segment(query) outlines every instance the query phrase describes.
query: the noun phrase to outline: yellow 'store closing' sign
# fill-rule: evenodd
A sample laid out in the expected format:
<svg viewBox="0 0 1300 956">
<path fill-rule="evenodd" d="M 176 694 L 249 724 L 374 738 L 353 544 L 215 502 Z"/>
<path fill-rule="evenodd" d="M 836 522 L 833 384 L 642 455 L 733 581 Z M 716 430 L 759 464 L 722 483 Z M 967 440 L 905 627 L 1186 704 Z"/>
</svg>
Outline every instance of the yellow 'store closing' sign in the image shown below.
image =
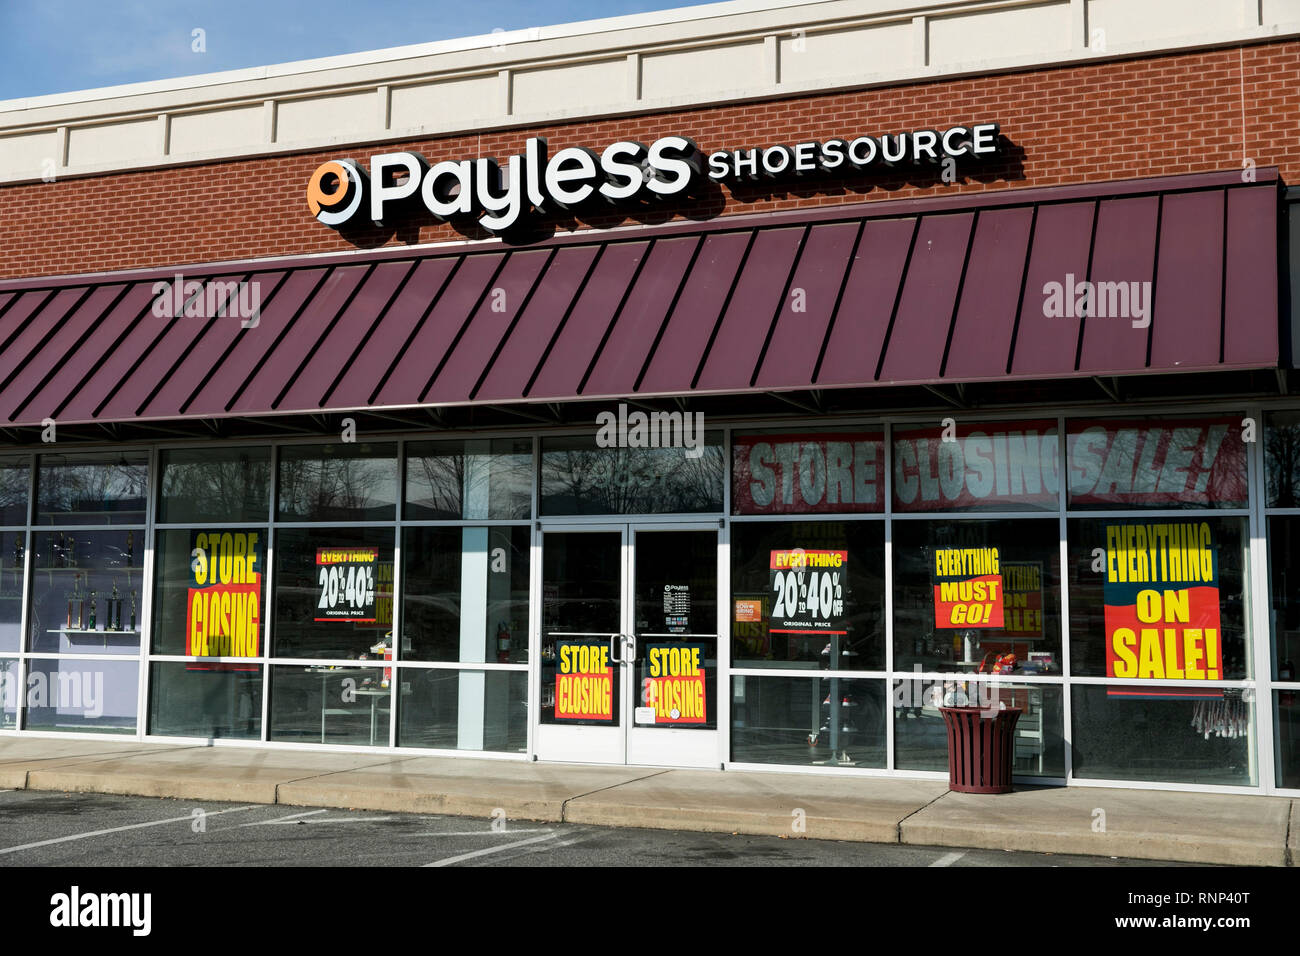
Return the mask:
<svg viewBox="0 0 1300 956">
<path fill-rule="evenodd" d="M 257 657 L 259 652 L 261 572 L 262 556 L 261 533 L 256 531 L 227 531 L 223 532 L 194 532 L 191 539 L 191 572 L 188 592 L 185 652 L 187 656 L 210 657 Z"/>
<path fill-rule="evenodd" d="M 674 644 L 646 644 L 644 661 L 641 667 L 641 707 L 654 709 L 654 724 L 701 725 L 707 721 L 707 707 L 704 658 L 706 647 L 702 644 Z"/>
<path fill-rule="evenodd" d="M 609 723 L 613 721 L 613 672 L 609 656 L 609 648 L 606 644 L 583 640 L 559 640 L 556 646 L 557 660 L 554 716 L 558 719 Z"/>
</svg>

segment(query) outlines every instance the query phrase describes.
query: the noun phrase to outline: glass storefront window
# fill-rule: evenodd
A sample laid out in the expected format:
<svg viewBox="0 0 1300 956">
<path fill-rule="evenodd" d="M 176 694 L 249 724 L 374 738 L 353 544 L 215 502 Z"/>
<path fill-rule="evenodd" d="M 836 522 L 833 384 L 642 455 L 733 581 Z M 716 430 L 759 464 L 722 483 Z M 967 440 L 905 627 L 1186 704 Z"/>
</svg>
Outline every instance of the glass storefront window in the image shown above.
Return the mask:
<svg viewBox="0 0 1300 956">
<path fill-rule="evenodd" d="M 1273 642 L 1273 672 L 1276 679 L 1283 681 L 1300 681 L 1297 665 L 1300 660 L 1300 516 L 1273 516 L 1268 519 L 1268 534 L 1271 602 L 1270 617 Z"/>
<path fill-rule="evenodd" d="M 731 528 L 732 593 L 732 657 L 739 667 L 765 666 L 834 669 L 879 669 L 885 665 L 884 562 L 884 523 L 860 519 L 856 521 L 736 522 Z"/>
<path fill-rule="evenodd" d="M 1267 502 L 1268 507 L 1285 508 L 1300 508 L 1300 411 L 1269 412 L 1266 418 L 1265 450 L 1266 466 Z"/>
<path fill-rule="evenodd" d="M 1204 517 L 1144 519 L 1118 518 L 1073 519 L 1068 522 L 1070 571 L 1071 669 L 1074 675 L 1151 680 L 1228 680 L 1248 678 L 1253 672 L 1247 626 L 1247 518 Z"/>
<path fill-rule="evenodd" d="M 143 582 L 142 561 L 144 531 L 115 529 L 102 531 L 76 530 L 52 532 L 40 531 L 33 534 L 34 547 L 28 649 L 40 653 L 138 654 L 139 644 L 140 600 Z"/>
<path fill-rule="evenodd" d="M 408 520 L 471 519 L 526 519 L 530 517 L 533 471 L 532 440 L 512 439 L 426 442 L 412 443 L 406 446 L 404 518 Z"/>
<path fill-rule="evenodd" d="M 386 528 L 280 528 L 275 533 L 274 610 L 271 651 L 275 657 L 364 659 L 381 659 L 392 647 L 392 594 L 385 598 L 382 582 L 384 564 L 388 566 L 391 581 L 394 531 Z"/>
<path fill-rule="evenodd" d="M 28 658 L 25 726 L 31 730 L 76 732 L 99 731 L 122 733 L 135 733 L 138 702 L 139 664 L 134 660 L 114 661 L 64 658 L 58 659 Z"/>
<path fill-rule="evenodd" d="M 720 433 L 705 433 L 697 447 L 601 447 L 594 435 L 542 439 L 540 509 L 544 515 L 605 515 L 722 512 L 725 464 Z"/>
<path fill-rule="evenodd" d="M 1245 446 L 1242 440 L 1241 415 L 1190 419 L 1075 420 L 1068 423 L 1067 443 L 1069 463 L 1068 493 L 1070 510 L 1091 510 L 1150 508 L 1247 508 L 1248 496 Z"/>
<path fill-rule="evenodd" d="M 717 533 L 713 530 L 640 530 L 633 533 L 633 633 L 637 640 L 637 661 L 633 670 L 634 723 L 673 726 L 683 730 L 713 730 L 717 728 L 718 591 L 717 586 Z"/>
<path fill-rule="evenodd" d="M 44 525 L 124 524 L 144 524 L 146 516 L 146 499 L 148 490 L 146 453 L 133 451 L 125 453 L 45 454 L 40 456 L 37 486 L 37 523 Z"/>
<path fill-rule="evenodd" d="M 1275 719 L 1277 760 L 1276 765 L 1276 784 L 1281 788 L 1300 789 L 1300 690 L 1288 688 L 1273 692 L 1272 708 Z"/>
<path fill-rule="evenodd" d="M 1242 690 L 1209 688 L 1201 689 L 1152 685 L 1075 685 L 1072 690 L 1073 775 L 1080 778 L 1170 782 L 1203 785 L 1255 785 L 1256 779 L 1253 762 L 1255 705 L 1243 699 Z"/>
<path fill-rule="evenodd" d="M 894 681 L 894 706 L 895 766 L 901 770 L 948 771 L 948 745 L 945 724 L 939 706 L 948 694 L 963 694 L 971 706 L 980 706 L 989 712 L 1014 707 L 1022 712 L 1016 723 L 1013 773 L 1018 776 L 1064 777 L 1063 691 L 1061 687 L 1053 684 L 950 680 L 931 682 L 915 679 Z"/>
<path fill-rule="evenodd" d="M 895 426 L 892 432 L 894 509 L 905 512 L 962 511 L 1056 511 L 1059 506 L 1059 444 L 1057 424 L 1053 419 L 945 427 Z"/>
<path fill-rule="evenodd" d="M 335 667 L 324 665 L 296 666 L 283 665 L 271 667 L 269 712 L 270 722 L 269 740 L 387 747 L 391 709 L 391 668 L 360 666 Z"/>
<path fill-rule="evenodd" d="M 0 532 L 0 651 L 19 651 L 21 642 L 21 615 L 22 609 L 26 531 L 21 531 Z"/>
<path fill-rule="evenodd" d="M 0 460 L 0 524 L 5 526 L 26 525 L 28 518 L 28 498 L 29 490 L 30 456 L 2 456 Z"/>
<path fill-rule="evenodd" d="M 271 451 L 270 446 L 250 446 L 238 448 L 163 450 L 160 454 L 161 477 L 157 519 L 160 523 L 237 522 L 257 522 L 267 520 L 269 506 Z"/>
<path fill-rule="evenodd" d="M 278 516 L 283 521 L 391 521 L 396 517 L 397 483 L 396 443 L 341 443 L 334 445 L 285 446 L 280 449 L 278 472 Z"/>
<path fill-rule="evenodd" d="M 404 594 L 402 660 L 517 663 L 528 661 L 528 623 L 530 532 L 527 526 L 458 527 L 441 526 L 405 528 L 402 553 Z"/>
<path fill-rule="evenodd" d="M 16 729 L 18 708 L 23 696 L 19 678 L 19 661 L 15 658 L 0 658 L 0 729 L 9 730 Z"/>
<path fill-rule="evenodd" d="M 264 528 L 172 530 L 158 532 L 154 559 L 155 579 L 151 645 L 153 653 L 205 657 L 260 657 L 262 648 L 265 560 L 267 534 Z"/>
<path fill-rule="evenodd" d="M 750 433 L 735 433 L 732 437 L 732 514 L 741 515 L 832 513 L 881 513 L 884 509 L 884 460 L 882 432 L 814 431 L 762 431 Z"/>
<path fill-rule="evenodd" d="M 732 759 L 738 762 L 840 767 L 886 767 L 886 697 L 884 680 L 802 677 L 732 676 L 731 729 Z"/>
<path fill-rule="evenodd" d="M 613 530 L 581 533 L 548 532 L 543 550 L 539 713 L 541 724 L 620 726 L 622 717 L 620 706 L 624 668 L 610 661 L 610 636 L 621 631 L 622 534 Z"/>
<path fill-rule="evenodd" d="M 1057 519 L 1015 519 L 1005 520 L 895 521 L 893 527 L 894 619 L 895 668 L 905 670 L 917 667 L 926 671 L 987 672 L 1005 656 L 1014 655 L 1014 673 L 1061 674 L 1061 629 L 1059 591 L 1059 529 Z"/>
<path fill-rule="evenodd" d="M 522 671 L 445 670 L 420 668 L 401 668 L 400 675 L 398 745 L 412 747 L 501 752 L 525 752 L 527 745 L 528 702 L 527 698 L 528 674 Z"/>
<path fill-rule="evenodd" d="M 153 662 L 151 666 L 150 689 L 149 734 L 211 738 L 260 740 L 261 726 L 262 668 L 258 665 L 193 662 Z"/>
</svg>

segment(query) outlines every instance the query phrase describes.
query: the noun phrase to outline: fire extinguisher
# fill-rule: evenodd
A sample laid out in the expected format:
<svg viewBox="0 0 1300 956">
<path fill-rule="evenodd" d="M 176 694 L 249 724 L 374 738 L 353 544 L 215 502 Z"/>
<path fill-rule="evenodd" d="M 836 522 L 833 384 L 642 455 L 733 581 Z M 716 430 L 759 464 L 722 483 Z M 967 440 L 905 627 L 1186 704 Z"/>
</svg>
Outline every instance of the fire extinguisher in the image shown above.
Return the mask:
<svg viewBox="0 0 1300 956">
<path fill-rule="evenodd" d="M 1282 682 L 1289 682 L 1295 679 L 1295 670 L 1294 665 L 1290 659 L 1286 659 L 1279 665 L 1278 680 Z M 1279 703 L 1288 706 L 1293 704 L 1294 700 L 1294 692 L 1290 690 L 1282 690 L 1279 695 Z"/>
<path fill-rule="evenodd" d="M 505 622 L 501 622 L 498 627 L 497 638 L 497 651 L 499 663 L 508 663 L 510 650 L 510 634 L 506 627 Z"/>
</svg>

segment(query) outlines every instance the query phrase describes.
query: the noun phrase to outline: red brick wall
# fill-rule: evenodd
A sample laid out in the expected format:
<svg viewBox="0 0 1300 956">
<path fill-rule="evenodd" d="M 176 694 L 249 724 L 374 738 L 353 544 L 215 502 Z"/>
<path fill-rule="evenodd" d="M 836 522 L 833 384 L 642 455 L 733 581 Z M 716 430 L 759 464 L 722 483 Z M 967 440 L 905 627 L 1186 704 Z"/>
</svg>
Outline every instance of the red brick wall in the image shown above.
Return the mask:
<svg viewBox="0 0 1300 956">
<path fill-rule="evenodd" d="M 1014 147 L 1008 160 L 966 169 L 959 184 L 942 184 L 934 171 L 892 180 L 880 177 L 730 193 L 723 187 L 692 210 L 693 216 L 730 214 L 869 200 L 1242 168 L 1243 157 L 1259 166 L 1278 165 L 1285 181 L 1300 184 L 1300 40 L 1259 45 L 792 99 L 557 125 L 549 127 L 270 157 L 0 188 L 0 221 L 5 225 L 0 277 L 58 274 L 343 250 L 357 246 L 310 216 L 304 200 L 307 177 L 321 161 L 346 155 L 367 162 L 371 153 L 403 147 L 421 152 L 431 161 L 520 153 L 527 136 L 546 135 L 553 149 L 582 144 L 598 149 L 619 138 L 650 140 L 673 133 L 691 136 L 704 151 L 994 121 Z M 455 239 L 461 234 L 432 220 L 427 225 L 354 237 L 364 246 Z M 641 221 L 664 221 L 684 210 L 662 205 Z M 595 223 L 568 219 L 553 224 L 561 231 Z M 598 224 L 634 220 L 614 216 Z"/>
</svg>

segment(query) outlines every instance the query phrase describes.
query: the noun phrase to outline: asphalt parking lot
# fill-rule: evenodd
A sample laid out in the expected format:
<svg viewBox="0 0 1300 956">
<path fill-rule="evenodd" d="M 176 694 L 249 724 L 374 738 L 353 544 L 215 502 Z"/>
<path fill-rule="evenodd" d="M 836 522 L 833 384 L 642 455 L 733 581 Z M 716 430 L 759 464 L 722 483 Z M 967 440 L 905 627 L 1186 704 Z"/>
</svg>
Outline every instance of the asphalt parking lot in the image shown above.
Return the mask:
<svg viewBox="0 0 1300 956">
<path fill-rule="evenodd" d="M 744 835 L 625 828 L 336 809 L 301 809 L 280 805 L 255 805 L 72 793 L 11 790 L 0 793 L 0 867 L 157 867 L 295 866 L 316 867 L 418 866 L 440 867 L 535 866 L 563 867 L 640 866 L 1083 867 L 1173 865 L 1141 860 L 845 842 Z"/>
</svg>

